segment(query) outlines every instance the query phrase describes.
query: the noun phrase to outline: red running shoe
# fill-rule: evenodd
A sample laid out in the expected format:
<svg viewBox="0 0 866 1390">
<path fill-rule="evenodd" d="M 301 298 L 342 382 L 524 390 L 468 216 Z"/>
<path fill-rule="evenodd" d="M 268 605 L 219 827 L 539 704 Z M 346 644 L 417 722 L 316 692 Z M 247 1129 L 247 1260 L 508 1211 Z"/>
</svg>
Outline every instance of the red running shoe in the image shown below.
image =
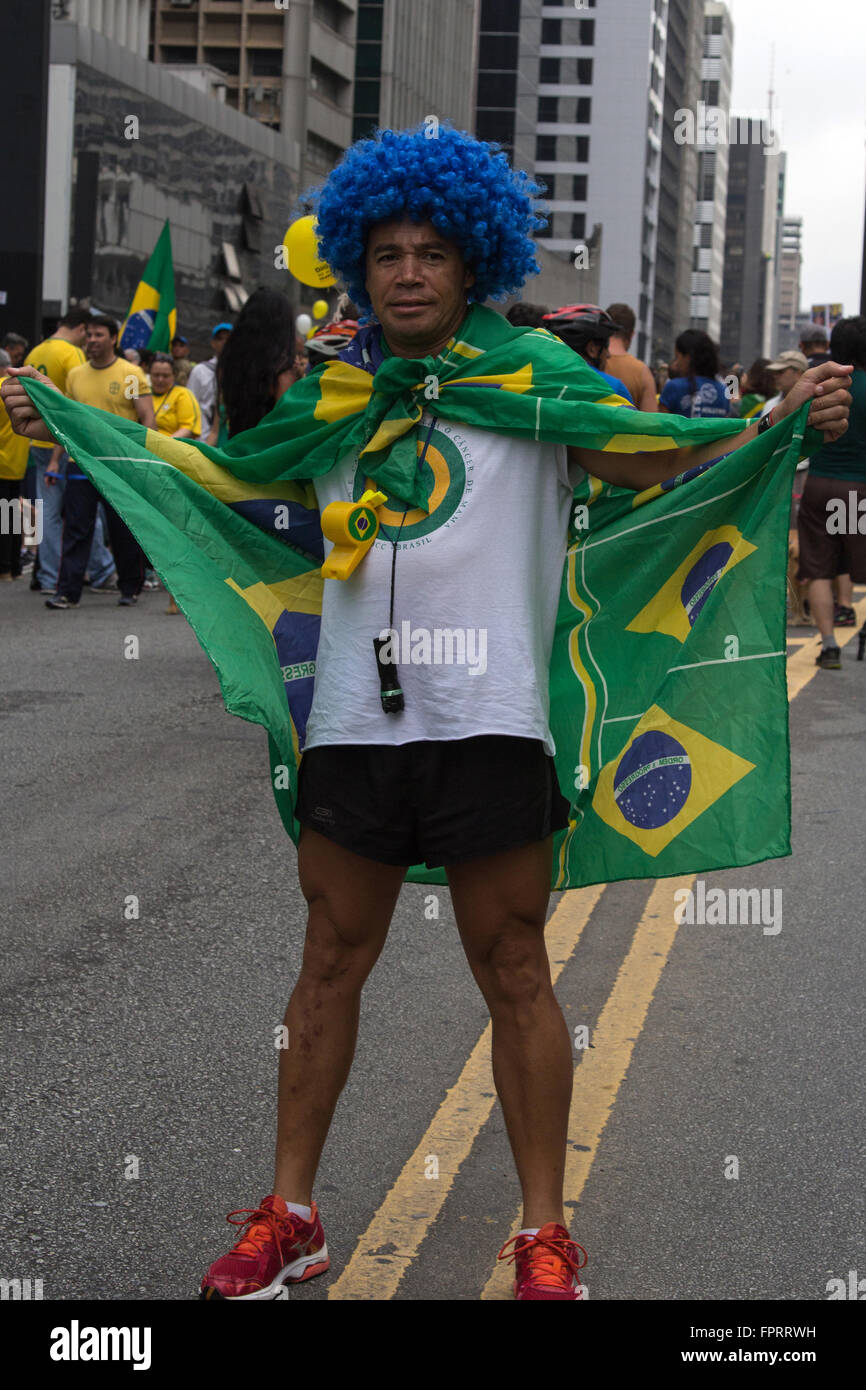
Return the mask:
<svg viewBox="0 0 866 1390">
<path fill-rule="evenodd" d="M 536 1235 L 519 1235 L 504 1244 L 497 1258 L 516 1261 L 514 1289 L 515 1300 L 582 1300 L 585 1296 L 585 1290 L 578 1277 L 578 1270 L 586 1265 L 588 1257 L 582 1246 L 572 1241 L 567 1230 L 561 1224 L 550 1222 L 542 1226 Z M 504 1253 L 513 1240 L 515 1248 L 509 1256 Z"/>
<path fill-rule="evenodd" d="M 311 1220 L 307 1223 L 299 1214 L 288 1211 L 284 1198 L 269 1194 L 256 1209 L 243 1209 L 230 1213 L 226 1219 L 231 1224 L 248 1228 L 232 1250 L 213 1263 L 202 1280 L 199 1297 L 203 1299 L 237 1299 L 266 1300 L 284 1297 L 283 1285 L 308 1279 L 327 1270 L 330 1262 L 316 1203 L 311 1204 Z"/>
</svg>

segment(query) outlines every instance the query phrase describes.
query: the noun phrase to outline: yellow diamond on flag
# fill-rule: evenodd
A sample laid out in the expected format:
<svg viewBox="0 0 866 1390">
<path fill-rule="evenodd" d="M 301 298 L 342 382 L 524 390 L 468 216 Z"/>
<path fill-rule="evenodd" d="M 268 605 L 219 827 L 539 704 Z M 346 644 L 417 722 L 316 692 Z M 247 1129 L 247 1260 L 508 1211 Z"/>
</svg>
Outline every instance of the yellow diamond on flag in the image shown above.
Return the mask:
<svg viewBox="0 0 866 1390">
<path fill-rule="evenodd" d="M 723 525 L 707 532 L 650 601 L 628 625 L 626 630 L 640 633 L 661 632 L 683 641 L 688 637 L 705 603 L 722 577 L 756 549 L 734 525 Z"/>
<path fill-rule="evenodd" d="M 608 826 L 631 840 L 649 856 L 655 857 L 734 785 L 754 769 L 755 765 L 668 715 L 655 704 L 639 720 L 625 748 L 601 769 L 592 803 L 594 811 Z"/>
</svg>

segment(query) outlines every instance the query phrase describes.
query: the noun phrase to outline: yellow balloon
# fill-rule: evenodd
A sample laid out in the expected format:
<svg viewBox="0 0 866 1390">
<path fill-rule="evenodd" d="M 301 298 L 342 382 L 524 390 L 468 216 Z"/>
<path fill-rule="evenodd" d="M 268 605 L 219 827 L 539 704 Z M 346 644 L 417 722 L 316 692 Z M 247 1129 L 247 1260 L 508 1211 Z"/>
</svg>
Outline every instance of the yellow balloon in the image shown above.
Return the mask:
<svg viewBox="0 0 866 1390">
<path fill-rule="evenodd" d="M 311 215 L 296 220 L 288 229 L 283 240 L 287 252 L 288 268 L 293 276 L 305 285 L 321 288 L 336 284 L 336 279 L 327 263 L 320 258 L 315 228 L 315 218 Z"/>
<path fill-rule="evenodd" d="M 321 319 L 325 317 L 329 310 L 329 304 L 325 299 L 320 299 L 315 301 L 312 307 L 312 312 L 315 319 Z"/>
</svg>

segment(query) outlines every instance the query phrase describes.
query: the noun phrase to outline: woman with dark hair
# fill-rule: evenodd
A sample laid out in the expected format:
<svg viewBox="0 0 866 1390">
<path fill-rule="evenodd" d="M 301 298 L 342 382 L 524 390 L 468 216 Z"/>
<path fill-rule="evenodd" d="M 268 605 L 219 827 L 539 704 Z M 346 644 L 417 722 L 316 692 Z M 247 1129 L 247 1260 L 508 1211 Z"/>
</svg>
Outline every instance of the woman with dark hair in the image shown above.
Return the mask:
<svg viewBox="0 0 866 1390">
<path fill-rule="evenodd" d="M 760 357 L 752 363 L 745 376 L 743 397 L 740 403 L 739 417 L 751 419 L 760 414 L 762 408 L 770 397 L 776 394 L 775 385 L 769 377 L 765 370 L 770 361 L 769 357 Z"/>
<path fill-rule="evenodd" d="M 215 414 L 208 442 L 219 445 L 226 439 L 253 427 L 269 412 L 280 397 L 305 371 L 296 331 L 294 310 L 283 293 L 260 287 L 246 301 L 235 326 L 219 357 L 217 372 L 219 392 L 219 407 Z"/>
<path fill-rule="evenodd" d="M 680 334 L 676 341 L 676 351 L 671 364 L 670 378 L 660 394 L 660 410 L 679 414 L 689 418 L 726 417 L 732 415 L 731 404 L 724 384 L 719 377 L 719 360 L 717 347 L 710 337 L 702 331 L 690 329 Z"/>
</svg>

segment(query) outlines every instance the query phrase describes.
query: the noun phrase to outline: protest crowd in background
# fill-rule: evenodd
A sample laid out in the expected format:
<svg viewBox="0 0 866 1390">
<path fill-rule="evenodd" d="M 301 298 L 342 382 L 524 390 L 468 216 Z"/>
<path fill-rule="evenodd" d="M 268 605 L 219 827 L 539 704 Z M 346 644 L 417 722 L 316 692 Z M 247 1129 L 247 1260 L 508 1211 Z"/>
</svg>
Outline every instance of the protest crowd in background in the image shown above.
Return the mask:
<svg viewBox="0 0 866 1390">
<path fill-rule="evenodd" d="M 788 613 L 790 623 L 819 626 L 822 644 L 817 663 L 831 670 L 840 667 L 834 627 L 856 625 L 852 583 L 866 580 L 856 538 L 828 535 L 821 506 L 841 478 L 866 497 L 866 320 L 852 317 L 837 324 L 831 341 L 820 325 L 805 331 L 798 351 L 782 352 L 776 361 L 760 357 L 749 366 L 721 363 L 716 345 L 706 333 L 688 328 L 676 338 L 669 364 L 653 370 L 629 352 L 637 319 L 628 304 L 546 307 L 521 300 L 506 312 L 513 327 L 549 328 L 605 378 L 614 395 L 644 411 L 664 411 L 690 418 L 762 418 L 783 398 L 806 369 L 829 360 L 853 361 L 857 367 L 849 435 L 799 465 L 791 502 Z M 176 332 L 167 353 L 131 348 L 118 352 L 120 324 L 83 308 L 72 308 L 60 319 L 53 334 L 32 348 L 21 333 L 6 333 L 0 351 L 0 380 L 7 366 L 33 365 L 73 398 L 148 424 L 165 434 L 221 446 L 229 437 L 255 425 L 300 375 L 343 350 L 358 329 L 357 312 L 344 293 L 325 322 L 305 338 L 297 331 L 295 311 L 285 295 L 262 288 L 250 296 L 236 322 L 216 322 L 201 362 L 194 361 L 188 337 Z M 26 577 L 49 609 L 75 609 L 83 592 L 115 596 L 121 605 L 135 604 L 143 592 L 160 588 L 158 578 L 128 529 L 59 446 L 28 441 L 14 434 L 0 401 L 0 499 L 20 500 L 24 525 L 31 505 L 41 505 L 41 541 L 8 530 L 0 537 L 0 583 Z M 168 615 L 180 612 L 169 594 Z"/>
</svg>

